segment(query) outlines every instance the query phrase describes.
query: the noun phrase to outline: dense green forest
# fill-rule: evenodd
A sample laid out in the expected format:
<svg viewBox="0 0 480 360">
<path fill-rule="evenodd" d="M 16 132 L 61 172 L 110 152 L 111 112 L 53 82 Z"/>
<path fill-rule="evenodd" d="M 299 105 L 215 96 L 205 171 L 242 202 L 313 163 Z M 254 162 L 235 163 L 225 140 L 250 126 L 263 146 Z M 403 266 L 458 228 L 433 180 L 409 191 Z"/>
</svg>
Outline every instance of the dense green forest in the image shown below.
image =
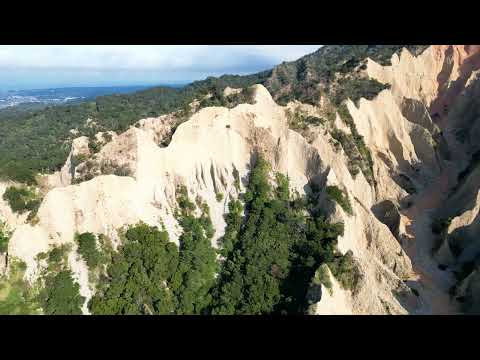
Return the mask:
<svg viewBox="0 0 480 360">
<path fill-rule="evenodd" d="M 172 312 L 174 307 L 173 294 L 165 285 L 167 281 L 171 280 L 178 265 L 179 254 L 176 245 L 168 241 L 168 232 L 142 224 L 129 228 L 123 238 L 123 244 L 113 256 L 106 273 L 100 279 L 96 293 L 90 301 L 89 306 L 92 314 L 168 314 Z"/>
<path fill-rule="evenodd" d="M 106 130 L 121 132 L 140 119 L 151 116 L 157 116 L 186 108 L 193 99 L 201 99 L 208 93 L 215 94 L 212 98 L 203 102 L 200 106 L 232 106 L 240 101 L 248 101 L 248 92 L 227 100 L 222 94 L 223 89 L 228 86 L 235 88 L 247 88 L 254 84 L 264 84 L 276 101 L 282 104 L 294 99 L 309 103 L 316 103 L 322 94 L 328 96 L 334 104 L 340 105 L 347 97 L 355 101 L 361 97 L 372 98 L 386 86 L 370 79 L 365 79 L 358 70 L 362 67 L 367 56 L 383 64 L 387 64 L 392 54 L 398 53 L 404 46 L 417 55 L 427 46 L 395 45 L 349 45 L 337 46 L 327 45 L 317 51 L 294 62 L 282 63 L 271 70 L 245 76 L 225 75 L 217 78 L 213 77 L 194 82 L 180 89 L 160 87 L 149 89 L 132 94 L 101 96 L 92 101 L 74 105 L 50 106 L 43 108 L 30 108 L 23 111 L 8 110 L 0 111 L 0 179 L 6 178 L 28 183 L 34 183 L 36 173 L 41 172 L 46 173 L 57 170 L 64 164 L 69 151 L 72 138 L 71 129 L 77 129 L 80 135 L 92 136 L 95 132 Z M 89 127 L 85 125 L 87 118 L 94 119 L 97 126 Z"/>
<path fill-rule="evenodd" d="M 168 232 L 143 224 L 130 227 L 123 236 L 123 242 L 118 252 L 114 254 L 105 274 L 100 279 L 95 296 L 91 300 L 89 304 L 92 314 L 206 314 L 211 301 L 210 291 L 215 281 L 215 274 L 218 270 L 215 251 L 211 246 L 211 238 L 214 232 L 210 219 L 208 207 L 199 200 L 196 205 L 190 201 L 186 188 L 182 187 L 178 189 L 177 198 L 179 208 L 176 216 L 183 230 L 179 240 L 180 247 L 169 241 Z M 197 218 L 193 213 L 197 204 L 201 209 L 201 215 Z"/>
<path fill-rule="evenodd" d="M 318 205 L 319 187 L 312 184 L 310 195 L 302 197 L 290 191 L 288 178 L 280 173 L 273 174 L 268 162 L 259 156 L 250 174 L 246 191 L 237 199 L 230 199 L 229 211 L 225 216 L 227 226 L 218 251 L 210 244 L 214 233 L 208 206 L 198 197 L 192 201 L 185 186 L 177 188 L 178 208 L 175 215 L 183 231 L 179 239 L 179 247 L 171 241 L 165 229 L 140 223 L 120 232 L 121 244 L 115 252 L 108 238 L 90 233 L 75 234 L 76 252 L 88 266 L 90 283 L 95 284 L 96 290 L 88 305 L 92 314 L 296 314 L 305 314 L 308 310 L 308 291 L 322 264 L 327 264 L 344 289 L 354 289 L 360 275 L 356 263 L 351 254 L 343 255 L 337 251 L 337 237 L 343 234 L 343 223 L 328 223 Z M 68 258 L 72 245 L 53 246 L 48 252 L 37 254 L 37 262 L 42 265 L 39 280 L 32 286 L 22 279 L 26 264 L 20 263 L 11 267 L 10 276 L 0 278 L 0 314 L 23 313 L 80 314 L 85 300 L 80 294 L 80 288 L 68 264 Z M 0 237 L 3 252 L 10 235 L 2 226 Z M 330 287 L 329 278 L 323 277 L 319 280 Z"/>
<path fill-rule="evenodd" d="M 313 193 L 306 199 L 290 193 L 288 178 L 281 174 L 276 174 L 276 185 L 273 189 L 269 181 L 270 165 L 260 157 L 251 173 L 249 184 L 244 196 L 246 216 L 242 219 L 242 207 L 238 201 L 232 200 L 227 218 L 227 226 L 223 242 L 223 252 L 224 260 L 217 284 L 213 291 L 214 302 L 212 308 L 212 314 L 293 314 L 304 313 L 308 306 L 306 298 L 310 283 L 318 267 L 323 263 L 330 264 L 343 256 L 336 251 L 337 237 L 343 234 L 343 224 L 339 223 L 332 224 L 327 222 L 321 211 L 316 205 L 316 197 L 319 193 Z"/>
<path fill-rule="evenodd" d="M 312 279 L 320 264 L 328 264 L 339 281 L 347 288 L 353 288 L 359 276 L 357 267 L 351 255 L 342 255 L 336 251 L 337 237 L 343 233 L 343 223 L 333 224 L 327 222 L 319 209 L 315 206 L 317 193 L 312 194 L 308 199 L 290 195 L 288 178 L 280 174 L 276 174 L 275 188 L 270 183 L 271 170 L 268 163 L 260 157 L 252 171 L 246 193 L 242 195 L 245 206 L 238 200 L 231 200 L 226 218 L 227 227 L 218 252 L 222 257 L 217 261 L 217 252 L 211 247 L 211 238 L 214 232 L 207 207 L 200 199 L 189 200 L 187 188 L 180 187 L 177 192 L 178 210 L 176 215 L 183 230 L 179 240 L 180 247 L 169 241 L 168 233 L 163 229 L 142 224 L 132 226 L 124 233 L 122 245 L 114 255 L 98 285 L 96 294 L 91 300 L 89 306 L 93 314 L 292 314 L 305 313 L 308 307 L 307 294 Z M 201 211 L 199 216 L 193 215 L 197 208 Z"/>
</svg>

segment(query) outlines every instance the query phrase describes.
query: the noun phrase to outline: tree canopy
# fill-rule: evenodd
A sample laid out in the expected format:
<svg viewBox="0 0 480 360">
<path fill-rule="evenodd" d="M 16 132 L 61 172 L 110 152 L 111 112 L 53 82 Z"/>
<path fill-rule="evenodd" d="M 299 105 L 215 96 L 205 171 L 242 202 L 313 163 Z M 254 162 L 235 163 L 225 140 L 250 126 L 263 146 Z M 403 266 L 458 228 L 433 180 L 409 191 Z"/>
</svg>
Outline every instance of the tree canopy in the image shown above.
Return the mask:
<svg viewBox="0 0 480 360">
<path fill-rule="evenodd" d="M 305 306 L 305 299 L 310 281 L 320 263 L 331 261 L 334 256 L 337 236 L 343 234 L 343 224 L 330 224 L 320 215 L 307 208 L 307 201 L 291 195 L 288 178 L 282 174 L 276 174 L 276 188 L 270 185 L 270 165 L 260 156 L 251 173 L 249 183 L 244 197 L 246 214 L 243 225 L 240 226 L 241 208 L 236 200 L 230 202 L 230 212 L 227 218 L 227 228 L 223 240 L 225 260 L 220 273 L 218 285 L 214 293 L 215 301 L 212 307 L 212 314 L 244 314 L 303 313 Z"/>
<path fill-rule="evenodd" d="M 141 223 L 130 227 L 123 237 L 123 241 L 97 286 L 97 292 L 91 300 L 89 306 L 93 314 L 287 314 L 303 313 L 308 309 L 307 292 L 316 271 L 322 263 L 331 266 L 335 275 L 348 287 L 354 286 L 355 274 L 355 262 L 336 251 L 337 237 L 343 234 L 343 223 L 329 223 L 316 206 L 316 192 L 307 199 L 291 194 L 288 177 L 277 173 L 273 179 L 269 163 L 259 156 L 251 172 L 247 189 L 241 200 L 232 198 L 229 203 L 229 211 L 225 216 L 227 225 L 218 253 L 223 259 L 217 261 L 217 253 L 210 243 L 215 232 L 210 219 L 208 206 L 197 197 L 195 203 L 190 200 L 187 188 L 181 185 L 177 190 L 177 219 L 183 231 L 179 239 L 180 247 L 169 241 L 167 231 Z"/>
</svg>

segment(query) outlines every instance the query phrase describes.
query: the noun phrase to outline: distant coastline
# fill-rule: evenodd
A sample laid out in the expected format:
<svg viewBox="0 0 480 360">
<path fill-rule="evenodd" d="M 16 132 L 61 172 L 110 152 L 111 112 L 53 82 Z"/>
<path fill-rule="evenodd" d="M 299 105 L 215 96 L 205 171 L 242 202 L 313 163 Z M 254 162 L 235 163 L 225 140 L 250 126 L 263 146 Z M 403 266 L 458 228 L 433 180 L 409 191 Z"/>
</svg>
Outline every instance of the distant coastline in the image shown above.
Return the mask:
<svg viewBox="0 0 480 360">
<path fill-rule="evenodd" d="M 76 103 L 91 100 L 99 96 L 118 94 L 128 94 L 154 87 L 160 86 L 164 87 L 181 88 L 186 84 L 173 83 L 175 84 L 143 85 L 119 86 L 83 87 L 70 87 L 54 88 L 36 89 L 8 90 L 0 91 L 0 109 L 15 107 L 21 105 L 35 104 L 52 105 L 59 105 L 69 103 Z"/>
</svg>

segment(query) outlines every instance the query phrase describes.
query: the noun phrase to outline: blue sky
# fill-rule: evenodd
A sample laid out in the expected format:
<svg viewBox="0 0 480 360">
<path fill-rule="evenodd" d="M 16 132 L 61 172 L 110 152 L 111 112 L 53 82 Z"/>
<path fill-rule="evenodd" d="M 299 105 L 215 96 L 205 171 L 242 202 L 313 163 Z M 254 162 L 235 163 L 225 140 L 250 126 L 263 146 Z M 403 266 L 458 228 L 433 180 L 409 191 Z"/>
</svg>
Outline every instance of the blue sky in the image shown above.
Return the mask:
<svg viewBox="0 0 480 360">
<path fill-rule="evenodd" d="M 181 45 L 175 46 L 163 45 L 17 45 L 0 45 L 0 90 L 79 86 L 151 85 L 174 83 L 184 83 L 210 76 L 218 76 L 226 73 L 239 74 L 251 73 L 267 69 L 284 61 L 291 61 L 316 50 L 322 45 L 241 45 L 237 46 L 199 45 Z"/>
</svg>

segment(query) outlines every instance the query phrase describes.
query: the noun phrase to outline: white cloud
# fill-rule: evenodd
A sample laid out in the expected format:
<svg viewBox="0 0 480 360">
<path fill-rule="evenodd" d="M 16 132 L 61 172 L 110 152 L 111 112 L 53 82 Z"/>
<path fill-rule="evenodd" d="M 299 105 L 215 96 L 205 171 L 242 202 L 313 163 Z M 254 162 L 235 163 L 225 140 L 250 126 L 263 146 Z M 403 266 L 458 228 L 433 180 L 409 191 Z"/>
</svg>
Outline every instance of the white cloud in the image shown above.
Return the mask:
<svg viewBox="0 0 480 360">
<path fill-rule="evenodd" d="M 0 49 L 0 68 L 21 69 L 55 69 L 114 70 L 122 69 L 141 70 L 177 70 L 188 69 L 192 71 L 196 69 L 205 69 L 247 67 L 251 61 L 275 64 L 280 62 L 293 60 L 305 54 L 316 50 L 319 46 L 275 45 L 257 45 L 221 46 L 199 45 L 191 46 L 181 45 L 177 46 L 165 45 L 146 46 L 142 45 L 80 45 L 24 45 L 10 46 L 2 45 Z"/>
<path fill-rule="evenodd" d="M 128 45 L 122 46 L 76 45 L 20 45 L 16 46 L 0 45 L 0 90 L 80 86 L 142 85 L 150 85 L 182 83 L 203 79 L 209 76 L 218 76 L 224 74 L 246 74 L 268 69 L 284 61 L 291 61 L 316 50 L 320 46 L 272 45 L 253 45 L 226 46 L 210 45 L 148 46 Z"/>
</svg>

